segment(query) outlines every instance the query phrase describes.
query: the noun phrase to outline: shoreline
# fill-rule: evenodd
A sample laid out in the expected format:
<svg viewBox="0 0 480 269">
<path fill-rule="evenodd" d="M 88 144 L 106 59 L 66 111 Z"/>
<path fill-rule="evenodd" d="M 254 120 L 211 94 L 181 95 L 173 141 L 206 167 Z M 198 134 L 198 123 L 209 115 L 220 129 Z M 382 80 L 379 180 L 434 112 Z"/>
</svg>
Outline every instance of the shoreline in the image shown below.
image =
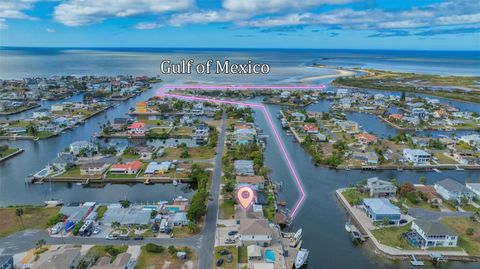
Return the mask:
<svg viewBox="0 0 480 269">
<path fill-rule="evenodd" d="M 336 197 L 347 212 L 348 215 L 352 217 L 352 219 L 361 231 L 361 232 L 366 234 L 368 238 L 366 242 L 374 247 L 373 252 L 378 255 L 394 260 L 408 260 L 411 255 L 424 258 L 428 258 L 431 253 L 440 253 L 445 256 L 448 257 L 449 261 L 459 261 L 476 262 L 480 261 L 480 257 L 470 255 L 464 251 L 444 250 L 421 250 L 423 249 L 415 250 L 405 250 L 399 249 L 385 245 L 379 242 L 374 236 L 372 232 L 359 221 L 358 216 L 353 212 L 352 208 L 342 193 L 342 192 L 348 188 L 341 188 L 334 191 Z"/>
<path fill-rule="evenodd" d="M 19 154 L 24 152 L 24 149 L 20 148 L 19 147 L 16 151 L 8 155 L 1 158 L 0 159 L 0 163 L 9 159 Z"/>
<path fill-rule="evenodd" d="M 298 82 L 306 82 L 320 80 L 320 79 L 335 78 L 341 77 L 352 76 L 356 74 L 356 72 L 352 70 L 343 68 L 336 67 L 322 66 L 314 65 L 313 68 L 331 69 L 338 73 L 334 74 L 330 74 L 314 76 L 310 76 L 304 77 L 298 80 Z"/>
</svg>

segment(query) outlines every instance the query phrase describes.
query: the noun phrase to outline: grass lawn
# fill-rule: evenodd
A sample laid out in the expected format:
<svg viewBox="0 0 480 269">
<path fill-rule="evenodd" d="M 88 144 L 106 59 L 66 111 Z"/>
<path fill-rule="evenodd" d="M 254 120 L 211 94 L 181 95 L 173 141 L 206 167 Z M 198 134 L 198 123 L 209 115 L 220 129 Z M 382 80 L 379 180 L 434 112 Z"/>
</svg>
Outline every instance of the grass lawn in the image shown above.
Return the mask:
<svg viewBox="0 0 480 269">
<path fill-rule="evenodd" d="M 116 178 L 129 179 L 133 179 L 137 177 L 137 175 L 135 174 L 117 174 L 109 172 L 106 174 L 106 178 Z"/>
<path fill-rule="evenodd" d="M 214 250 L 214 258 L 213 262 L 214 262 L 213 268 L 231 269 L 235 269 L 237 268 L 238 258 L 238 250 L 236 246 L 216 246 Z M 222 249 L 228 249 L 230 252 L 232 256 L 232 262 L 230 263 L 227 262 L 227 255 L 221 255 L 217 252 Z M 221 257 L 224 261 L 223 265 L 219 267 L 215 265 L 218 259 L 220 259 Z"/>
<path fill-rule="evenodd" d="M 215 148 L 213 148 L 206 146 L 200 146 L 202 147 L 187 148 L 188 154 L 189 152 L 189 157 L 184 159 L 210 159 L 214 157 L 215 153 Z M 162 160 L 183 159 L 180 156 L 183 150 L 182 148 L 166 148 L 164 152 L 164 155 L 159 159 L 157 160 Z"/>
<path fill-rule="evenodd" d="M 123 153 L 121 156 L 122 159 L 131 159 L 135 160 L 139 158 L 140 156 L 139 154 L 135 154 Z"/>
<path fill-rule="evenodd" d="M 7 156 L 17 151 L 19 149 L 15 148 L 7 148 L 6 150 L 2 151 L 0 151 L 0 158 Z"/>
<path fill-rule="evenodd" d="M 106 205 L 100 205 L 96 210 L 97 215 L 97 219 L 103 219 L 104 215 L 107 210 L 108 209 Z"/>
<path fill-rule="evenodd" d="M 342 193 L 351 206 L 357 205 L 361 203 L 362 199 L 367 197 L 367 194 L 363 194 L 359 192 L 357 188 L 349 188 Z"/>
<path fill-rule="evenodd" d="M 185 238 L 190 237 L 195 234 L 202 230 L 201 229 L 198 224 L 196 230 L 196 232 L 192 233 L 191 233 L 186 226 L 182 227 L 175 227 L 172 229 L 172 233 L 174 238 Z"/>
<path fill-rule="evenodd" d="M 76 166 L 69 168 L 67 171 L 60 176 L 64 177 L 82 177 L 82 175 L 80 173 L 80 168 L 79 166 Z"/>
<path fill-rule="evenodd" d="M 231 199 L 223 199 L 221 205 L 220 204 L 221 214 L 221 219 L 230 219 L 234 218 L 235 212 L 235 207 L 234 209 L 235 201 Z"/>
<path fill-rule="evenodd" d="M 404 237 L 403 234 L 409 230 L 411 225 L 404 225 L 406 226 L 396 227 L 383 228 L 372 230 L 372 232 L 376 239 L 382 244 L 401 249 L 408 249 L 406 250 L 416 249 L 409 244 Z"/>
<path fill-rule="evenodd" d="M 443 218 L 442 221 L 455 231 L 459 235 L 458 246 L 463 248 L 468 253 L 471 255 L 480 256 L 480 223 L 472 221 L 468 218 L 448 218 Z M 473 235 L 467 235 L 467 229 L 472 227 L 474 231 Z"/>
<path fill-rule="evenodd" d="M 409 207 L 416 208 L 420 208 L 431 211 L 440 211 L 440 208 L 438 207 L 431 207 L 431 204 L 419 198 L 417 204 L 414 204 L 412 203 L 407 199 L 404 198 L 400 200 Z"/>
<path fill-rule="evenodd" d="M 86 256 L 95 257 L 100 257 L 104 256 L 109 255 L 111 254 L 108 254 L 107 249 L 111 246 L 107 245 L 98 245 L 100 246 L 95 246 L 90 249 L 86 255 Z M 120 245 L 116 246 L 112 246 L 118 253 L 118 254 L 126 252 L 128 248 L 128 246 L 124 245 Z M 112 261 L 115 257 L 117 256 L 112 256 Z"/>
<path fill-rule="evenodd" d="M 58 207 L 51 208 L 41 207 L 20 207 L 23 209 L 24 213 L 21 219 L 16 216 L 16 208 L 14 207 L 8 208 L 0 208 L 0 238 L 7 236 L 13 233 L 27 229 L 43 229 L 47 228 L 47 222 L 48 218 L 57 214 L 58 214 L 60 208 Z"/>
<path fill-rule="evenodd" d="M 459 164 L 455 160 L 444 155 L 443 153 L 438 152 L 433 155 L 438 159 L 438 163 L 441 164 Z"/>
<path fill-rule="evenodd" d="M 193 268 L 197 263 L 197 254 L 193 250 L 189 249 L 189 254 L 187 254 L 187 259 L 181 260 L 169 254 L 166 246 L 164 252 L 160 253 L 155 253 L 147 252 L 144 245 L 143 246 L 139 257 L 135 266 L 135 269 L 152 269 L 175 268 L 189 268 L 187 264 L 195 265 L 191 267 Z M 185 248 L 181 247 L 177 247 L 177 249 L 182 251 Z"/>
<path fill-rule="evenodd" d="M 248 263 L 248 257 L 247 248 L 246 246 L 242 246 L 238 248 L 238 259 L 239 263 Z"/>
<path fill-rule="evenodd" d="M 466 205 L 462 205 L 461 208 L 466 211 L 475 212 L 479 211 L 480 213 L 480 209 L 477 208 L 472 205 L 468 204 L 464 204 Z"/>
<path fill-rule="evenodd" d="M 172 133 L 171 132 L 171 136 L 175 137 L 178 136 L 183 136 L 181 137 L 187 136 L 191 136 L 192 134 L 193 128 L 191 127 L 175 127 Z"/>
</svg>

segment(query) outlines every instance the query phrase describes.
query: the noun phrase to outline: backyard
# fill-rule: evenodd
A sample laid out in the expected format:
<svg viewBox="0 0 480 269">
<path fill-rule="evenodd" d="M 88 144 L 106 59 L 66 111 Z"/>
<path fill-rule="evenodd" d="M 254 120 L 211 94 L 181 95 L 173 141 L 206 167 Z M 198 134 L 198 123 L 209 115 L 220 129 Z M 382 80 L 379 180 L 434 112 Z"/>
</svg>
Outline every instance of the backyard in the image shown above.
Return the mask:
<svg viewBox="0 0 480 269">
<path fill-rule="evenodd" d="M 462 248 L 471 255 L 480 256 L 480 224 L 478 221 L 474 221 L 469 218 L 445 218 L 441 220 L 455 231 L 459 236 L 458 246 Z M 469 236 L 469 229 L 473 233 Z"/>
</svg>

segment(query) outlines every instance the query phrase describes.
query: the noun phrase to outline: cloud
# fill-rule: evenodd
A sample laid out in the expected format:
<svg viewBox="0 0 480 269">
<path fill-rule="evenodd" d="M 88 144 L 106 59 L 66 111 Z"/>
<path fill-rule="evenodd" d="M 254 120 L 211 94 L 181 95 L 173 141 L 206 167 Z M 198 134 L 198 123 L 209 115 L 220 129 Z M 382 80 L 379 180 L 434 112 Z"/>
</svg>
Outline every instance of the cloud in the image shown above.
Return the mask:
<svg viewBox="0 0 480 269">
<path fill-rule="evenodd" d="M 55 30 L 50 28 L 46 28 L 46 32 L 51 33 L 57 32 Z"/>
<path fill-rule="evenodd" d="M 420 32 L 415 34 L 417 36 L 433 36 L 437 35 L 456 34 L 465 34 L 476 33 L 480 33 L 480 27 L 458 27 L 460 28 L 440 29 L 432 29 Z"/>
<path fill-rule="evenodd" d="M 281 33 L 279 32 L 286 33 L 296 32 L 299 30 L 303 30 L 304 27 L 302 26 L 276 26 L 278 27 L 273 27 L 265 29 L 260 30 L 261 33 L 270 33 L 274 32 Z"/>
<path fill-rule="evenodd" d="M 2 0 L 0 3 L 0 29 L 7 29 L 8 27 L 7 22 L 6 24 L 7 19 L 28 19 L 32 20 L 36 18 L 34 18 L 25 13 L 25 11 L 33 9 L 35 3 L 41 0 Z"/>
<path fill-rule="evenodd" d="M 368 30 L 391 29 L 400 29 L 443 26 L 480 23 L 480 5 L 477 1 L 463 0 L 456 0 L 420 7 L 414 7 L 406 10 L 398 11 L 388 11 L 381 9 L 355 10 L 350 8 L 335 9 L 324 13 L 313 13 L 309 12 L 265 17 L 244 22 L 243 25 L 255 27 L 270 27 L 286 25 L 316 25 L 330 27 L 335 26 L 344 29 Z"/>
<path fill-rule="evenodd" d="M 167 12 L 186 10 L 194 7 L 195 3 L 194 0 L 177 0 L 173 1 L 169 0 L 105 0 L 101 1 L 97 0 L 67 0 L 55 7 L 54 14 L 55 20 L 69 26 L 76 26 L 87 25 L 101 22 L 107 19 L 114 18 L 118 18 L 131 17 L 139 15 L 152 14 L 159 14 Z"/>
<path fill-rule="evenodd" d="M 164 24 L 153 22 L 140 22 L 135 25 L 134 28 L 141 30 L 149 30 L 159 28 L 165 26 Z"/>
<path fill-rule="evenodd" d="M 168 21 L 169 25 L 178 27 L 183 26 L 189 24 L 201 24 L 216 23 L 233 22 L 240 23 L 240 21 L 251 18 L 249 14 L 233 12 L 224 10 L 209 10 L 205 11 L 191 12 L 186 13 L 174 14 Z"/>
<path fill-rule="evenodd" d="M 8 29 L 8 25 L 5 23 L 5 19 L 1 18 L 0 19 L 0 29 Z"/>
<path fill-rule="evenodd" d="M 282 10 L 291 9 L 302 9 L 309 8 L 322 5 L 337 5 L 349 3 L 358 1 L 360 0 L 224 0 L 222 5 L 225 9 L 230 11 L 237 12 L 255 14 L 264 13 L 262 14 L 278 12 Z"/>
<path fill-rule="evenodd" d="M 395 37 L 404 36 L 408 36 L 411 34 L 407 31 L 403 30 L 379 30 L 378 32 L 374 34 L 368 35 L 368 37 Z"/>
</svg>

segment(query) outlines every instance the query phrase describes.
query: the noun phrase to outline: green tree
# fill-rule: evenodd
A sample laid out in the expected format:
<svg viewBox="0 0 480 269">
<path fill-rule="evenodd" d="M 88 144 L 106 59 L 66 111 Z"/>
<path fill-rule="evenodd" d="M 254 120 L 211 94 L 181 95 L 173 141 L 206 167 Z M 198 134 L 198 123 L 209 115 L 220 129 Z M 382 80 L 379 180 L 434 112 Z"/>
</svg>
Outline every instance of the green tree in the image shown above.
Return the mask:
<svg viewBox="0 0 480 269">
<path fill-rule="evenodd" d="M 177 251 L 176 247 L 172 245 L 171 244 L 168 248 L 168 253 L 173 256 L 176 255 Z"/>
<path fill-rule="evenodd" d="M 43 239 L 41 239 L 36 242 L 36 247 L 37 249 L 41 249 L 46 243 L 47 242 Z"/>
<path fill-rule="evenodd" d="M 15 210 L 16 215 L 20 220 L 22 227 L 24 227 L 22 216 L 23 216 L 24 212 L 23 208 L 16 208 L 16 212 Z"/>
<path fill-rule="evenodd" d="M 419 179 L 420 183 L 424 185 L 426 185 L 427 181 L 427 178 L 425 176 L 421 176 Z"/>
</svg>

